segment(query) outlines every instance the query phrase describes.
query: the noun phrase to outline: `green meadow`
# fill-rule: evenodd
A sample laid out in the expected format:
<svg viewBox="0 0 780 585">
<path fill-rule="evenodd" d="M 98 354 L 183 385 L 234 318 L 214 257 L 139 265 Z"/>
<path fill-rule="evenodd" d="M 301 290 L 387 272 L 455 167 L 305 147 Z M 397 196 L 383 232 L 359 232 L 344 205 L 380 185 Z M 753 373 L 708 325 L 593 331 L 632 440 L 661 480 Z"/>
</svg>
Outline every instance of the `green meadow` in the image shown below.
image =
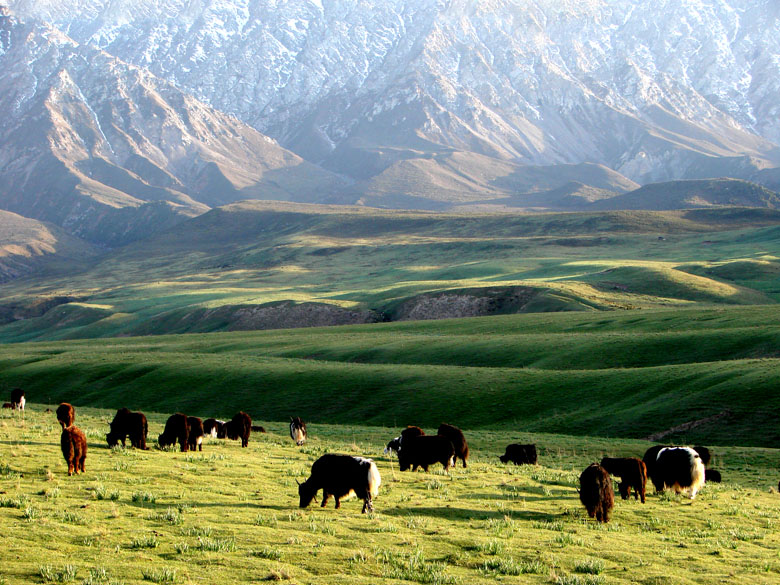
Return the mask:
<svg viewBox="0 0 780 585">
<path fill-rule="evenodd" d="M 404 318 L 403 307 L 425 295 L 462 292 L 478 296 L 485 290 L 521 290 L 527 302 L 509 312 L 594 311 L 718 305 L 772 305 L 780 299 L 780 212 L 766 209 L 711 209 L 665 212 L 629 212 L 463 215 L 389 211 L 256 202 L 245 202 L 217 209 L 160 235 L 98 256 L 89 263 L 6 283 L 0 309 L 0 342 L 11 342 L 197 332 L 226 331 L 243 328 L 234 315 L 217 309 L 243 306 L 272 308 L 282 303 L 313 303 L 355 311 L 375 311 L 394 321 Z M 70 301 L 45 311 L 24 313 L 29 307 L 56 296 Z M 3 318 L 3 314 L 18 314 L 21 308 L 24 318 Z"/>
<path fill-rule="evenodd" d="M 648 493 L 647 503 L 617 500 L 610 524 L 600 525 L 587 518 L 577 496 L 577 479 L 582 468 L 605 455 L 642 455 L 650 442 L 513 431 L 466 430 L 472 453 L 468 468 L 400 473 L 395 458 L 381 454 L 385 442 L 397 434 L 399 427 L 309 424 L 309 442 L 299 449 L 290 439 L 284 422 L 261 421 L 268 433 L 254 433 L 246 450 L 236 441 L 206 440 L 202 453 L 159 451 L 154 443 L 167 415 L 150 413 L 150 451 L 107 447 L 104 438 L 114 411 L 77 407 L 76 423 L 87 433 L 89 448 L 85 474 L 68 478 L 59 447 L 59 425 L 43 403 L 29 403 L 26 413 L 0 413 L 0 529 L 4 535 L 0 583 L 144 584 L 149 583 L 203 584 L 276 582 L 307 584 L 431 583 L 656 584 L 777 583 L 780 578 L 780 495 L 776 492 L 780 454 L 774 449 L 717 446 L 712 465 L 723 473 L 723 484 L 707 484 L 694 502 L 677 495 Z M 360 515 L 360 501 L 344 500 L 341 509 L 298 506 L 296 481 L 306 480 L 312 461 L 327 451 L 374 457 L 383 479 L 374 514 Z M 540 449 L 538 466 L 502 465 L 497 458 L 508 441 L 534 441 Z"/>
</svg>

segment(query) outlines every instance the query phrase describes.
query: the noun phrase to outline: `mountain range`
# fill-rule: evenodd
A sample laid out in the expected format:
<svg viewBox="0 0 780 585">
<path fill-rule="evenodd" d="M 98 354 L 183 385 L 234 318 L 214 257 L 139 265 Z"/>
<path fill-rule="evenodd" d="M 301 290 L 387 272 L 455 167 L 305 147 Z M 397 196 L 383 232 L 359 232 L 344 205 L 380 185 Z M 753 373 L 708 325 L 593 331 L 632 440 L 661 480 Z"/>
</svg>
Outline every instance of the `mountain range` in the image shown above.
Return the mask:
<svg viewBox="0 0 780 585">
<path fill-rule="evenodd" d="M 780 189 L 780 126 L 776 96 L 780 87 L 780 7 L 771 0 L 564 0 L 389 0 L 380 4 L 348 0 L 196 0 L 6 0 L 0 11 L 0 144 L 0 208 L 61 227 L 70 234 L 102 247 L 117 247 L 161 231 L 217 206 L 248 199 L 436 210 L 565 210 L 630 208 L 667 209 L 675 195 L 656 202 L 653 188 L 627 200 L 625 194 L 651 183 L 732 176 Z M 706 194 L 682 200 L 682 205 L 722 205 L 722 200 Z M 772 194 L 756 196 L 729 199 L 774 207 Z"/>
</svg>

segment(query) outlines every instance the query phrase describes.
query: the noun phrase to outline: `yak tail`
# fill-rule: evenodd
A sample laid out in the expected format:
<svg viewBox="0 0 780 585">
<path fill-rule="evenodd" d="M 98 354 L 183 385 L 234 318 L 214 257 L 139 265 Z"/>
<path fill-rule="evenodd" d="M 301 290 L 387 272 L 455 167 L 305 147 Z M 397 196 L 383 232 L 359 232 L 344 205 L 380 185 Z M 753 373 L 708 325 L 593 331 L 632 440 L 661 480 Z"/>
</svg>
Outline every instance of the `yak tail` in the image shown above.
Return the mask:
<svg viewBox="0 0 780 585">
<path fill-rule="evenodd" d="M 367 480 L 368 482 L 368 492 L 372 498 L 378 496 L 379 489 L 381 482 L 381 477 L 378 469 L 375 463 L 371 460 L 369 467 Z"/>
<path fill-rule="evenodd" d="M 705 484 L 705 468 L 700 457 L 698 455 L 692 458 L 692 467 L 691 472 L 692 482 L 690 488 L 690 495 L 691 499 L 694 499 L 697 493 Z"/>
</svg>

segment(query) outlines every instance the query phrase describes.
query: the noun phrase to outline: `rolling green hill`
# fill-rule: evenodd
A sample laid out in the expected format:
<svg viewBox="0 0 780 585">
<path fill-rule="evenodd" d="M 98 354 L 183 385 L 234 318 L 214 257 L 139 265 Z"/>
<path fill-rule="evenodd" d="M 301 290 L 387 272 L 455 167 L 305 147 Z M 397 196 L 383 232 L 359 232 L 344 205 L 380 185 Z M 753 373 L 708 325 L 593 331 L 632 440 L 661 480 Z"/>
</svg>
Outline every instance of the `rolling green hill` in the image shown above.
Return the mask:
<svg viewBox="0 0 780 585">
<path fill-rule="evenodd" d="M 780 298 L 775 275 L 780 266 L 780 211 L 765 209 L 708 209 L 667 212 L 646 211 L 540 214 L 440 214 L 251 201 L 219 208 L 154 237 L 106 254 L 86 270 L 8 283 L 0 307 L 41 306 L 42 300 L 59 298 L 67 304 L 50 303 L 50 312 L 0 324 L 0 341 L 13 341 L 282 328 L 549 311 L 582 311 L 719 304 L 772 304 Z M 727 266 L 761 266 L 761 270 L 729 270 Z"/>
<path fill-rule="evenodd" d="M 780 412 L 780 319 L 774 306 L 591 313 L 558 313 L 298 330 L 150 337 L 8 345 L 0 358 L 0 383 L 6 387 L 23 386 L 32 401 L 116 408 L 127 405 L 159 412 L 185 411 L 200 416 L 229 416 L 240 408 L 263 420 L 283 420 L 293 413 L 313 422 L 396 426 L 408 424 L 435 426 L 444 419 L 466 427 L 618 437 L 641 438 L 660 433 L 667 440 L 780 447 L 780 431 L 775 423 Z M 684 434 L 672 430 L 680 425 L 692 426 Z"/>
</svg>

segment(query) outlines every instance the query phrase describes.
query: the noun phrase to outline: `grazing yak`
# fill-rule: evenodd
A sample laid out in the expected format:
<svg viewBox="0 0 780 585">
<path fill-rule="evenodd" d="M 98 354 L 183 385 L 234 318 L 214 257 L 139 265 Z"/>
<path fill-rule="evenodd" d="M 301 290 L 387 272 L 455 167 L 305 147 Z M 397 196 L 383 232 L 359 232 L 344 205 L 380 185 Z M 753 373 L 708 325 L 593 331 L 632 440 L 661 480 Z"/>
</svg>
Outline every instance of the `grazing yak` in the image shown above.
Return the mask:
<svg viewBox="0 0 780 585">
<path fill-rule="evenodd" d="M 721 474 L 718 470 L 710 469 L 705 469 L 705 482 L 721 483 L 722 479 Z"/>
<path fill-rule="evenodd" d="M 192 416 L 188 416 L 187 421 L 189 429 L 188 432 L 188 441 L 187 439 L 188 446 L 191 451 L 202 451 L 202 445 L 204 438 L 204 429 L 202 419 Z"/>
<path fill-rule="evenodd" d="M 213 418 L 206 418 L 203 422 L 204 435 L 214 438 L 224 439 L 227 438 L 226 422 L 225 421 Z"/>
<path fill-rule="evenodd" d="M 455 455 L 453 461 L 453 466 L 459 457 L 461 459 L 463 468 L 467 467 L 466 461 L 469 455 L 469 450 L 467 442 L 461 430 L 454 426 L 442 422 L 437 431 L 437 434 L 448 438 L 452 443 L 455 450 Z"/>
<path fill-rule="evenodd" d="M 18 388 L 14 388 L 11 392 L 11 408 L 14 410 L 19 410 L 24 411 L 26 402 L 25 393 L 24 389 Z"/>
<path fill-rule="evenodd" d="M 421 466 L 426 473 L 430 465 L 438 462 L 443 465 L 445 471 L 449 471 L 450 466 L 454 465 L 455 448 L 449 438 L 439 435 L 422 435 L 402 438 L 402 443 L 398 453 L 400 471 L 405 471 L 411 468 L 414 472 Z"/>
<path fill-rule="evenodd" d="M 307 438 L 306 423 L 299 417 L 290 417 L 291 422 L 289 426 L 290 431 L 290 435 L 293 440 L 299 446 L 303 445 Z"/>
<path fill-rule="evenodd" d="M 688 492 L 690 499 L 694 499 L 697 493 L 705 483 L 705 470 L 700 456 L 694 449 L 687 447 L 666 447 L 659 450 L 652 471 L 649 475 L 657 491 L 661 492 L 667 487 L 672 488 L 676 493 Z"/>
<path fill-rule="evenodd" d="M 240 410 L 231 420 L 226 423 L 226 429 L 227 437 L 232 440 L 240 439 L 242 443 L 242 447 L 247 447 L 251 432 L 252 422 L 251 417 L 246 413 Z"/>
<path fill-rule="evenodd" d="M 71 476 L 75 473 L 76 474 L 85 472 L 85 461 L 87 454 L 87 442 L 84 433 L 72 424 L 66 427 L 64 425 L 61 435 L 61 447 L 62 453 L 68 466 L 68 475 Z"/>
<path fill-rule="evenodd" d="M 110 424 L 110 432 L 105 436 L 109 447 L 114 447 L 121 441 L 123 447 L 126 447 L 126 439 L 129 437 L 132 447 L 143 450 L 147 449 L 146 441 L 148 433 L 148 423 L 144 414 L 140 412 L 132 412 L 128 408 L 124 407 L 117 411 L 113 420 Z"/>
<path fill-rule="evenodd" d="M 620 477 L 621 481 L 619 485 L 619 492 L 623 500 L 629 499 L 633 487 L 635 499 L 640 498 L 642 503 L 645 503 L 647 475 L 646 467 L 642 460 L 635 457 L 623 458 L 613 458 L 605 457 L 601 460 L 600 464 L 610 475 Z"/>
<path fill-rule="evenodd" d="M 335 498 L 335 509 L 340 508 L 340 500 L 351 495 L 355 495 L 364 501 L 362 513 L 373 511 L 373 499 L 377 496 L 381 480 L 379 472 L 374 462 L 370 459 L 342 454 L 324 454 L 312 466 L 310 477 L 305 482 L 297 484 L 301 508 L 305 508 L 315 499 L 317 491 L 322 489 L 323 493 L 321 506 L 325 507 L 331 495 Z"/>
<path fill-rule="evenodd" d="M 579 492 L 579 497 L 591 518 L 595 518 L 599 522 L 608 522 L 614 503 L 614 493 L 611 479 L 607 471 L 600 464 L 593 463 L 584 470 L 579 478 L 580 485 Z"/>
<path fill-rule="evenodd" d="M 506 446 L 504 455 L 498 457 L 502 463 L 512 462 L 516 465 L 527 464 L 537 464 L 537 450 L 535 444 L 522 444 L 514 443 Z"/>
<path fill-rule="evenodd" d="M 425 435 L 425 432 L 419 427 L 410 425 L 402 431 L 400 435 L 389 442 L 383 452 L 387 454 L 392 451 L 397 454 L 400 450 L 402 442 L 405 438 L 416 437 Z"/>
<path fill-rule="evenodd" d="M 3 409 L 12 409 L 12 404 L 9 402 L 4 402 L 2 406 Z"/>
<path fill-rule="evenodd" d="M 75 409 L 71 404 L 67 403 L 61 403 L 58 407 L 56 411 L 56 416 L 59 423 L 61 424 L 62 428 L 66 428 L 72 426 L 75 420 Z"/>
<path fill-rule="evenodd" d="M 656 445 L 648 448 L 643 457 L 643 462 L 645 463 L 648 477 L 652 478 L 654 468 L 658 454 L 662 449 L 667 448 L 676 447 L 673 445 Z M 702 463 L 705 467 L 711 462 L 711 454 L 708 448 L 701 446 L 696 446 L 692 449 L 698 453 L 701 459 Z"/>
<path fill-rule="evenodd" d="M 251 431 L 253 432 L 266 433 L 266 431 L 264 427 L 259 425 L 251 425 Z"/>
<path fill-rule="evenodd" d="M 182 452 L 187 452 L 189 447 L 188 442 L 189 430 L 188 417 L 181 413 L 175 413 L 168 418 L 165 425 L 163 433 L 158 438 L 158 446 L 163 449 L 169 446 L 175 445 L 178 441 Z"/>
</svg>

